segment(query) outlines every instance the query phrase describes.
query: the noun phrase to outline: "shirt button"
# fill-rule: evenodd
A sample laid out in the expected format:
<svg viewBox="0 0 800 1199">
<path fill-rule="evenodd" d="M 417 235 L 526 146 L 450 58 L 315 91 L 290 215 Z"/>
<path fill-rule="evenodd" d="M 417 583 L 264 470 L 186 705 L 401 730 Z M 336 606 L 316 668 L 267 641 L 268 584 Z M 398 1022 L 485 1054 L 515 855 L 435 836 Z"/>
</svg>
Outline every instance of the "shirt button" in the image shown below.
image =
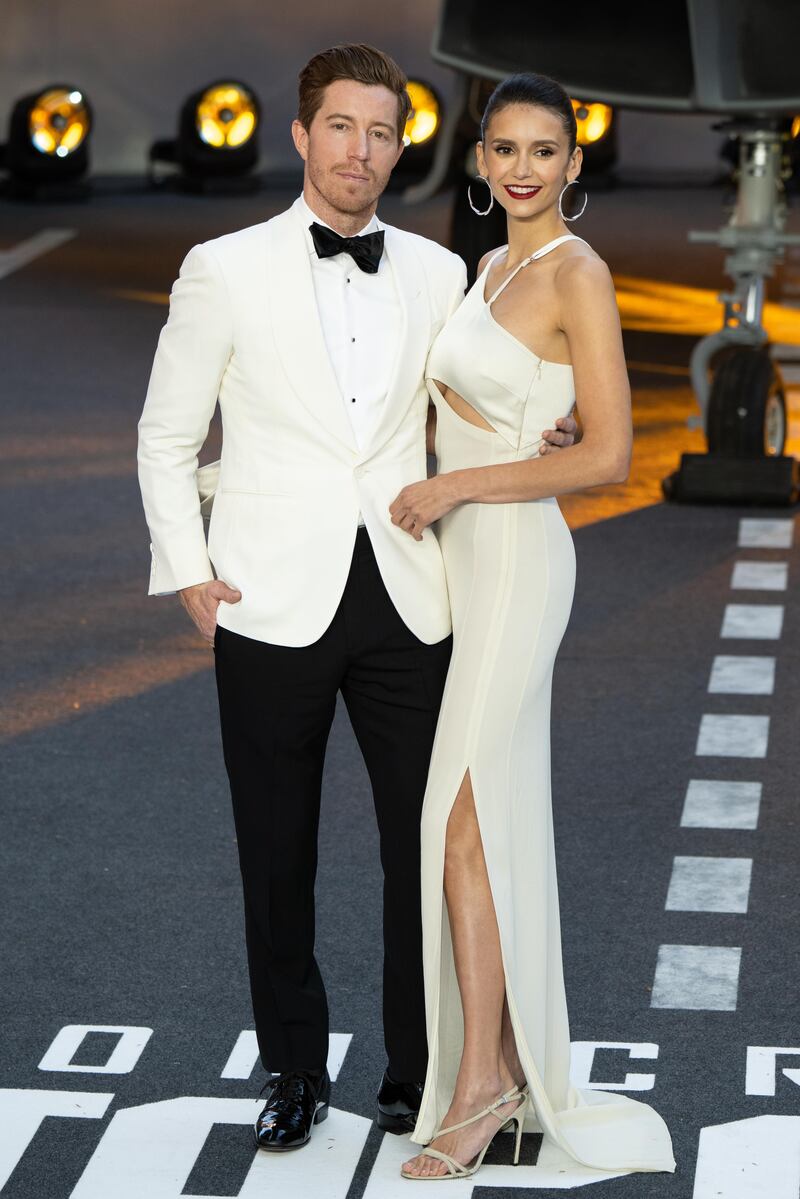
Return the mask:
<svg viewBox="0 0 800 1199">
<path fill-rule="evenodd" d="M 351 338 L 351 342 L 355 343 L 356 339 L 357 338 L 353 337 Z"/>
<path fill-rule="evenodd" d="M 351 400 L 351 403 L 355 403 L 356 402 L 356 398 L 354 396 Z"/>
</svg>

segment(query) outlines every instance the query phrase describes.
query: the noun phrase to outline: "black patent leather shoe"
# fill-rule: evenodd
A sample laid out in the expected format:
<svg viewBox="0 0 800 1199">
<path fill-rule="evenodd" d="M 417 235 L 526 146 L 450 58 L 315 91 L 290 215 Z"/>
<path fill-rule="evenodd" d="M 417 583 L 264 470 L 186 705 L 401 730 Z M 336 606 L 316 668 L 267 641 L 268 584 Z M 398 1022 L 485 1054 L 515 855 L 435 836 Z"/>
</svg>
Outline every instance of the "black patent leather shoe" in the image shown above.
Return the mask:
<svg viewBox="0 0 800 1199">
<path fill-rule="evenodd" d="M 313 1125 L 320 1123 L 327 1118 L 330 1098 L 330 1079 L 326 1069 L 322 1074 L 300 1071 L 282 1073 L 266 1083 L 267 1101 L 255 1124 L 255 1138 L 257 1146 L 266 1150 L 280 1152 L 299 1148 L 309 1141 Z"/>
<path fill-rule="evenodd" d="M 413 1131 L 417 1120 L 423 1091 L 423 1083 L 398 1083 L 393 1080 L 387 1070 L 384 1074 L 377 1098 L 378 1108 L 377 1125 L 385 1131 L 400 1134 Z"/>
</svg>

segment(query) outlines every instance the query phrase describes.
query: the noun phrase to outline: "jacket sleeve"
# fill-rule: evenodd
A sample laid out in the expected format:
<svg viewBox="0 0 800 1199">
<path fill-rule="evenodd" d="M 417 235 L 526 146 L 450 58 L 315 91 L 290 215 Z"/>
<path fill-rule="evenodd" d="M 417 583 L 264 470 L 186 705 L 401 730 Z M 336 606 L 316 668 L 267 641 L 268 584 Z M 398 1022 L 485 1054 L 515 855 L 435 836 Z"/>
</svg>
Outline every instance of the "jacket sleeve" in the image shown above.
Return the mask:
<svg viewBox="0 0 800 1199">
<path fill-rule="evenodd" d="M 446 303 L 446 316 L 449 317 L 458 307 L 464 298 L 467 285 L 467 272 L 466 267 L 462 259 L 456 255 L 452 255 L 451 283 L 448 291 Z"/>
<path fill-rule="evenodd" d="M 217 258 L 208 246 L 197 245 L 187 254 L 171 293 L 169 316 L 159 339 L 139 428 L 138 470 L 145 515 L 150 532 L 152 559 L 149 594 L 166 594 L 215 578 L 207 551 L 195 475 L 199 451 L 205 440 L 232 348 L 232 315 L 228 293 Z"/>
</svg>

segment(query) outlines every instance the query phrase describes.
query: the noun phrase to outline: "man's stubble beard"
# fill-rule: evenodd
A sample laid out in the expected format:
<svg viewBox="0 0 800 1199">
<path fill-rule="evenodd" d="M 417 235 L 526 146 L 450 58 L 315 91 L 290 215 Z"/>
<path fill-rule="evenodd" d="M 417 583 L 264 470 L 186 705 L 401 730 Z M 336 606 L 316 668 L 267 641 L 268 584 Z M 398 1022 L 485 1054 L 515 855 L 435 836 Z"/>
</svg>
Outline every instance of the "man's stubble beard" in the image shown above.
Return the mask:
<svg viewBox="0 0 800 1199">
<path fill-rule="evenodd" d="M 347 183 L 335 175 L 334 171 L 326 171 L 316 168 L 309 159 L 307 165 L 309 181 L 325 202 L 334 210 L 351 217 L 372 211 L 389 181 L 389 177 L 379 186 L 377 181 L 372 175 L 368 195 L 348 196 L 346 191 Z"/>
</svg>

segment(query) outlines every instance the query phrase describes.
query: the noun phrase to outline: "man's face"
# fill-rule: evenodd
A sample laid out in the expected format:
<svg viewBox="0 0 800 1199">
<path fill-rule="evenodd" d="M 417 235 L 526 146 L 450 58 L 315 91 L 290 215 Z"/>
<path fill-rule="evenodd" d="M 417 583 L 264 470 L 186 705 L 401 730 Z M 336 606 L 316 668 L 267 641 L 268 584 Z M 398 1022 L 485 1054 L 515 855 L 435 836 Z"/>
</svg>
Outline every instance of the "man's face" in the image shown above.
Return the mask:
<svg viewBox="0 0 800 1199">
<path fill-rule="evenodd" d="M 374 207 L 387 184 L 392 170 L 404 147 L 397 134 L 398 97 L 383 85 L 367 85 L 349 80 L 337 80 L 326 88 L 321 105 L 307 130 L 297 121 L 293 122 L 292 131 L 296 147 L 305 162 L 307 180 L 332 208 L 343 213 L 356 214 Z"/>
</svg>

